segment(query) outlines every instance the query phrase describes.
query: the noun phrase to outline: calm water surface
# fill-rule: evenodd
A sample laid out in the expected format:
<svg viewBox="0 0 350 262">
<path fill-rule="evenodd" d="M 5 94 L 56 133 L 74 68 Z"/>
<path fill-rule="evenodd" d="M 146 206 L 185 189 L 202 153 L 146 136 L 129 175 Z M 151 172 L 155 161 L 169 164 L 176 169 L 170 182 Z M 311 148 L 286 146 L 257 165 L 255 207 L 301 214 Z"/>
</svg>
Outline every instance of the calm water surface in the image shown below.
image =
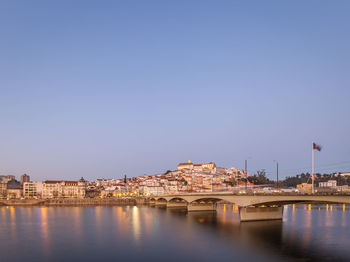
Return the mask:
<svg viewBox="0 0 350 262">
<path fill-rule="evenodd" d="M 328 206 L 286 206 L 283 221 L 239 223 L 237 206 L 221 205 L 216 213 L 190 213 L 147 207 L 0 207 L 0 243 L 1 261 L 118 261 L 260 261 L 350 261 L 350 210 L 348 206 L 336 205 Z"/>
</svg>

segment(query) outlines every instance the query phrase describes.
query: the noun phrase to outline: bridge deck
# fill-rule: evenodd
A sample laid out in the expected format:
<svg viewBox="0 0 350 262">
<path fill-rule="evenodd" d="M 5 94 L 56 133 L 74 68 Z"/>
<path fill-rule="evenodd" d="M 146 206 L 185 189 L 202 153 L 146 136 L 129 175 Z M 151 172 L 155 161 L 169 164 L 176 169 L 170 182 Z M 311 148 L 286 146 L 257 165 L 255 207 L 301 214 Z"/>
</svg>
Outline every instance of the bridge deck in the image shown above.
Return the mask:
<svg viewBox="0 0 350 262">
<path fill-rule="evenodd" d="M 253 206 L 266 205 L 282 205 L 296 203 L 303 203 L 316 202 L 329 203 L 350 204 L 350 195 L 313 195 L 293 194 L 289 194 L 281 195 L 283 194 L 269 195 L 243 195 L 228 193 L 190 193 L 188 194 L 183 194 L 165 195 L 153 197 L 154 200 L 178 201 L 180 200 L 185 201 L 189 203 L 201 201 L 206 202 L 212 201 L 216 202 L 221 200 L 236 204 L 241 207 Z"/>
</svg>

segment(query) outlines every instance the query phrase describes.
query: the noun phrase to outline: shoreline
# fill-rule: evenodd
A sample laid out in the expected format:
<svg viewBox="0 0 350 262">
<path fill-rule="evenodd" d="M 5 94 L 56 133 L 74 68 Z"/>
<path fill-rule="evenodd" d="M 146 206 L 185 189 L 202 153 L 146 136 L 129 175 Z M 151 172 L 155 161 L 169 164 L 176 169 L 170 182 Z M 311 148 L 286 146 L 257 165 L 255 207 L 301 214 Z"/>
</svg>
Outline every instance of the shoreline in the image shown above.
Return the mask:
<svg viewBox="0 0 350 262">
<path fill-rule="evenodd" d="M 147 203 L 145 199 L 128 198 L 126 199 L 36 199 L 14 200 L 0 200 L 0 206 L 113 206 L 142 205 Z"/>
</svg>

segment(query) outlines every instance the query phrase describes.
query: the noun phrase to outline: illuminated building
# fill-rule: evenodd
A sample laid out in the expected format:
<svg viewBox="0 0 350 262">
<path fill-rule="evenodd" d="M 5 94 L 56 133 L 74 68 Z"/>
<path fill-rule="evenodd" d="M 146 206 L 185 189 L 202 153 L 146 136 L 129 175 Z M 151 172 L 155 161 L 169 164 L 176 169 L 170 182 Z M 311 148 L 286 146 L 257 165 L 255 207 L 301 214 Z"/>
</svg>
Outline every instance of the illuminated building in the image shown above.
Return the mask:
<svg viewBox="0 0 350 262">
<path fill-rule="evenodd" d="M 302 183 L 297 185 L 297 189 L 302 193 L 311 193 L 312 191 L 312 184 Z"/>
<path fill-rule="evenodd" d="M 41 182 L 24 182 L 23 187 L 23 197 L 26 198 L 40 198 L 42 194 L 43 183 Z"/>
<path fill-rule="evenodd" d="M 84 198 L 85 196 L 86 191 L 85 186 L 85 181 L 58 181 L 48 180 L 43 183 L 42 192 L 42 198 L 75 198 Z"/>
<path fill-rule="evenodd" d="M 188 162 L 189 163 L 182 163 L 178 164 L 177 168 L 178 170 L 187 169 L 193 170 L 194 169 L 207 169 L 212 170 L 216 167 L 215 163 L 211 162 L 206 164 L 193 164 L 190 159 Z"/>
</svg>

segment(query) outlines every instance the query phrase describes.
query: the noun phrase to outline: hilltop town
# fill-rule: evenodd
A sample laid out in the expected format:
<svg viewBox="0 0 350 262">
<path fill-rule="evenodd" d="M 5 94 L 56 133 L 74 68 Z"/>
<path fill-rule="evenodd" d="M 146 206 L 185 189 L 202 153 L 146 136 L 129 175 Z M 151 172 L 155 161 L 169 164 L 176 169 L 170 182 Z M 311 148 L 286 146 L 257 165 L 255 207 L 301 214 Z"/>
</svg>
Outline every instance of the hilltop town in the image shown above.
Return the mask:
<svg viewBox="0 0 350 262">
<path fill-rule="evenodd" d="M 48 199 L 71 198 L 108 198 L 113 197 L 117 198 L 138 196 L 145 197 L 156 195 L 187 193 L 224 192 L 246 192 L 247 189 L 251 189 L 253 193 L 263 193 L 274 192 L 277 190 L 266 185 L 262 187 L 255 186 L 252 177 L 246 172 L 233 167 L 229 168 L 224 168 L 216 166 L 213 162 L 201 164 L 196 164 L 190 161 L 178 164 L 176 170 L 169 170 L 163 174 L 145 175 L 129 178 L 126 177 L 117 179 L 98 179 L 94 181 L 87 181 L 83 178 L 75 181 L 59 180 L 31 181 L 29 176 L 24 174 L 18 182 L 14 175 L 0 176 L 0 199 Z M 337 181 L 333 180 L 330 179 L 324 182 L 319 182 L 319 192 L 329 190 L 346 192 L 350 190 L 349 185 L 337 185 Z M 305 183 L 301 183 L 294 188 L 280 188 L 279 190 L 285 192 L 301 192 L 308 193 L 311 189 L 311 184 Z M 350 173 L 344 173 L 339 176 L 350 178 Z"/>
<path fill-rule="evenodd" d="M 98 179 L 95 181 L 87 181 L 83 178 L 76 181 L 57 180 L 35 181 L 30 181 L 30 177 L 25 174 L 21 176 L 21 180 L 17 181 L 14 176 L 0 176 L 0 197 L 9 199 L 32 198 L 40 198 L 44 199 L 55 198 L 115 197 L 128 196 L 147 196 L 165 194 L 172 194 L 186 192 L 201 192 L 224 191 L 230 191 L 235 187 L 240 187 L 245 185 L 244 178 L 246 173 L 235 168 L 225 168 L 217 167 L 215 163 L 195 164 L 190 161 L 178 164 L 177 169 L 173 171 L 169 170 L 163 174 L 147 175 L 143 175 L 138 177 L 117 179 Z"/>
</svg>

